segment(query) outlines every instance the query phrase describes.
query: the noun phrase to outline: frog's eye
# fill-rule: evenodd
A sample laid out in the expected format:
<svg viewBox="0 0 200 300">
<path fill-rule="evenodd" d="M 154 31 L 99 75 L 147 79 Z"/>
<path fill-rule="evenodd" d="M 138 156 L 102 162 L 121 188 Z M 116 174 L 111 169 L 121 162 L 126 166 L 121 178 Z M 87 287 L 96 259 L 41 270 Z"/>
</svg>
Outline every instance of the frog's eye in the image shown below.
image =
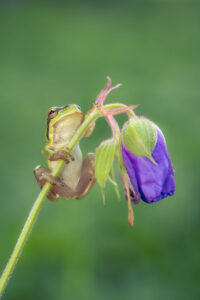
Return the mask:
<svg viewBox="0 0 200 300">
<path fill-rule="evenodd" d="M 51 109 L 48 114 L 49 118 L 52 119 L 57 115 L 58 111 L 54 109 Z"/>
<path fill-rule="evenodd" d="M 55 113 L 55 110 L 52 109 L 49 113 L 50 115 Z"/>
</svg>

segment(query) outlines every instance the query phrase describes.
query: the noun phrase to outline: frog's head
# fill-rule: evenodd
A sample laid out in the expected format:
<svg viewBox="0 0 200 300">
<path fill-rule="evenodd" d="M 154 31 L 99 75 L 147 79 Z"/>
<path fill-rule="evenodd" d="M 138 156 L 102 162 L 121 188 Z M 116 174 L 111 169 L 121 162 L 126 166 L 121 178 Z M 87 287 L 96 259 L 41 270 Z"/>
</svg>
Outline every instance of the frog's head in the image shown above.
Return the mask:
<svg viewBox="0 0 200 300">
<path fill-rule="evenodd" d="M 53 135 L 54 135 L 58 124 L 62 124 L 64 128 L 65 127 L 64 124 L 66 123 L 66 119 L 68 121 L 70 120 L 71 122 L 70 123 L 72 127 L 74 122 L 75 125 L 77 123 L 77 119 L 80 119 L 80 115 L 81 117 L 81 122 L 82 120 L 82 114 L 80 106 L 79 106 L 75 104 L 70 104 L 62 107 L 53 107 L 48 110 L 47 121 L 46 136 L 48 141 Z M 70 128 L 67 128 L 67 130 L 70 130 Z"/>
</svg>

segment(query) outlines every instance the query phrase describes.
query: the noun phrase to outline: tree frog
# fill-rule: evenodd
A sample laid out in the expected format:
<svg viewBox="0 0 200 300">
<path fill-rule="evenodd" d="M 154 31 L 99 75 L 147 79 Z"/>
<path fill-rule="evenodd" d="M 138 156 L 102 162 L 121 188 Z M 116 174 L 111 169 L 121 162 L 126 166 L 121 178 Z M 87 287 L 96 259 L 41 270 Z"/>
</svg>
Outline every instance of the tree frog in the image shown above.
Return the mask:
<svg viewBox="0 0 200 300">
<path fill-rule="evenodd" d="M 49 109 L 47 118 L 46 139 L 46 143 L 42 151 L 47 160 L 48 169 L 38 165 L 34 170 L 34 174 L 41 189 L 45 182 L 49 182 L 53 184 L 48 194 L 48 198 L 52 201 L 56 201 L 60 197 L 67 199 L 74 199 L 72 198 L 80 199 L 84 197 L 91 189 L 95 182 L 95 168 L 94 166 L 95 154 L 90 153 L 83 159 L 80 147 L 78 142 L 70 154 L 68 152 L 68 145 L 72 138 L 83 121 L 83 114 L 81 111 L 80 107 L 74 104 L 70 104 L 63 107 L 53 107 Z M 55 167 L 59 159 L 64 159 L 65 163 L 56 179 L 51 176 L 51 172 Z M 89 130 L 84 136 L 89 136 L 92 130 Z"/>
</svg>

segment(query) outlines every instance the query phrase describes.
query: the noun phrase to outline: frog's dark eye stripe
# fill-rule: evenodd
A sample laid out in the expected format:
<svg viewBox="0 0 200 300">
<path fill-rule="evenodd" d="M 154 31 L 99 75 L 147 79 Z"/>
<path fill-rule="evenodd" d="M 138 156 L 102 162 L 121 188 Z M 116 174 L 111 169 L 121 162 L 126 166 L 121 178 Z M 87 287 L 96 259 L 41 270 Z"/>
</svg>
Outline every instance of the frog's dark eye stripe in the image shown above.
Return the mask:
<svg viewBox="0 0 200 300">
<path fill-rule="evenodd" d="M 49 119 L 53 119 L 57 114 L 58 113 L 58 109 L 53 109 L 55 108 L 51 109 L 48 113 L 48 117 Z"/>
<path fill-rule="evenodd" d="M 55 110 L 51 110 L 49 113 L 50 116 L 52 114 L 55 113 Z"/>
</svg>

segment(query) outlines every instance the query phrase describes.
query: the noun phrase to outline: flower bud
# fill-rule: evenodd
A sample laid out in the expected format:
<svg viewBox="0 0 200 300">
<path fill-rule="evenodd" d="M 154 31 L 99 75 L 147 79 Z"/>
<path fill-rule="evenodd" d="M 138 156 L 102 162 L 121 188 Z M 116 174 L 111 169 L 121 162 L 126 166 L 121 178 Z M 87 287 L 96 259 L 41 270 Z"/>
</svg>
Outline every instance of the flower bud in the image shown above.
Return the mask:
<svg viewBox="0 0 200 300">
<path fill-rule="evenodd" d="M 164 136 L 160 129 L 152 122 L 143 118 L 129 120 L 127 124 L 125 124 L 123 131 L 123 140 L 121 149 L 122 153 L 123 162 L 132 185 L 136 193 L 144 202 L 151 203 L 158 201 L 174 194 L 175 190 L 174 172 Z M 151 160 L 149 160 L 149 156 L 151 156 Z M 131 143 L 131 136 L 133 140 Z M 154 133 L 156 130 L 156 136 Z"/>
<path fill-rule="evenodd" d="M 102 195 L 105 203 L 104 190 L 106 181 L 108 178 L 112 170 L 113 163 L 116 150 L 117 143 L 116 143 L 115 139 L 112 138 L 102 142 L 97 149 L 96 153 L 95 166 L 95 171 L 96 179 L 100 186 L 102 191 Z M 115 186 L 114 182 L 113 183 Z"/>
<path fill-rule="evenodd" d="M 137 118 L 132 118 L 127 121 L 124 125 L 122 129 L 122 141 L 125 146 L 134 154 L 138 156 L 148 157 L 151 161 L 155 163 L 154 159 L 152 157 L 152 153 L 156 143 L 157 139 L 157 133 L 156 129 L 154 125 L 151 121 L 146 118 L 142 117 L 135 117 Z"/>
</svg>

